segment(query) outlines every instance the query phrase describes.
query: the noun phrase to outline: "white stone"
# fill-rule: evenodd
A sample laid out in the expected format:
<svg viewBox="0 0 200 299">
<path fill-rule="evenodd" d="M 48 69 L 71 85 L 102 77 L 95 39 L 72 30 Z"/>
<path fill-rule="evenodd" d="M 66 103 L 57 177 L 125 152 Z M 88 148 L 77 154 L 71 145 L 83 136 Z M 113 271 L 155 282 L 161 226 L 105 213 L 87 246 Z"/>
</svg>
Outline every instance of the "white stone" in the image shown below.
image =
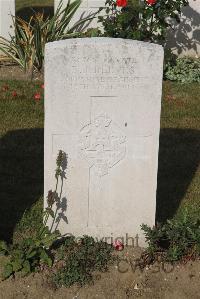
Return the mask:
<svg viewBox="0 0 200 299">
<path fill-rule="evenodd" d="M 189 0 L 189 6 L 184 7 L 182 10 L 181 19 L 180 24 L 175 23 L 173 29 L 169 30 L 167 41 L 167 47 L 172 49 L 172 52 L 181 56 L 189 55 L 192 56 L 200 57 L 200 0 Z"/>
<path fill-rule="evenodd" d="M 15 16 L 15 1 L 13 0 L 0 0 L 0 36 L 4 37 L 5 38 L 10 39 L 10 35 L 13 36 L 14 34 L 14 30 L 13 26 L 12 17 L 10 16 Z"/>
<path fill-rule="evenodd" d="M 98 11 L 100 7 L 104 7 L 105 5 L 105 1 L 103 0 L 82 0 L 82 2 L 80 6 L 72 19 L 71 24 L 73 24 L 81 19 L 86 17 L 97 12 Z M 100 23 L 98 23 L 98 13 L 93 20 L 90 23 L 88 27 L 89 28 L 93 28 L 100 27 Z M 55 12 L 60 2 L 60 0 L 54 0 L 54 10 Z M 67 5 L 68 1 L 69 0 L 63 0 L 63 8 Z"/>
<path fill-rule="evenodd" d="M 161 46 L 153 44 L 129 40 L 105 38 L 87 38 L 83 39 L 71 39 L 47 44 L 45 56 L 45 184 L 44 192 L 46 197 L 47 191 L 55 187 L 55 178 L 56 158 L 59 150 L 63 150 L 68 155 L 68 164 L 62 192 L 63 202 L 67 202 L 66 211 L 67 223 L 61 219 L 58 226 L 62 234 L 71 233 L 78 237 L 85 234 L 100 238 L 111 237 L 105 241 L 110 242 L 120 236 L 126 244 L 126 238 L 133 237 L 136 246 L 136 235 L 139 235 L 139 245 L 144 247 L 144 237 L 139 226 L 143 223 L 153 226 L 155 222 L 157 173 L 161 101 L 163 60 L 163 50 Z M 128 242 L 130 246 L 133 240 L 130 238 Z"/>
</svg>

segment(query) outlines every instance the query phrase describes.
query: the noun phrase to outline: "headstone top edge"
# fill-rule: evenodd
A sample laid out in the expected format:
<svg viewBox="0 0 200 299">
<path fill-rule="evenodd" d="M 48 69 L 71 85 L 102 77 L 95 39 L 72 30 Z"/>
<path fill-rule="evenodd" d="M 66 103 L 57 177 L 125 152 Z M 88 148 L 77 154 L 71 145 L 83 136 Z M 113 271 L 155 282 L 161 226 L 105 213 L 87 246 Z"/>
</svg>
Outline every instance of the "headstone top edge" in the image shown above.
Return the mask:
<svg viewBox="0 0 200 299">
<path fill-rule="evenodd" d="M 118 38 L 100 37 L 90 37 L 88 38 L 72 38 L 64 40 L 56 41 L 47 43 L 45 46 L 46 50 L 48 51 L 52 49 L 63 48 L 73 45 L 86 45 L 105 44 L 122 44 L 132 46 L 130 45 L 145 46 L 145 48 L 153 48 L 156 50 L 164 51 L 162 46 L 157 44 L 135 40 Z"/>
</svg>

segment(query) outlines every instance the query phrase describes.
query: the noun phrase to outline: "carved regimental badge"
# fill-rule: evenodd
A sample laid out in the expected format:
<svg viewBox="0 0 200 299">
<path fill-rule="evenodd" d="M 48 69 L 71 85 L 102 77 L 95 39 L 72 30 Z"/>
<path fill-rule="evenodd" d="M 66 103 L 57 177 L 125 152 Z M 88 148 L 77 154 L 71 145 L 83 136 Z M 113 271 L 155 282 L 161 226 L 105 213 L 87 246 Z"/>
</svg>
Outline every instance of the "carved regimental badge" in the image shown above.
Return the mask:
<svg viewBox="0 0 200 299">
<path fill-rule="evenodd" d="M 103 176 L 108 174 L 109 170 L 121 160 L 125 157 L 126 149 L 126 137 L 118 126 L 114 124 L 112 120 L 108 116 L 104 115 L 100 115 L 93 120 L 93 121 L 82 128 L 80 134 L 80 145 L 79 151 L 81 155 L 88 161 L 90 167 L 94 167 L 96 175 Z"/>
</svg>

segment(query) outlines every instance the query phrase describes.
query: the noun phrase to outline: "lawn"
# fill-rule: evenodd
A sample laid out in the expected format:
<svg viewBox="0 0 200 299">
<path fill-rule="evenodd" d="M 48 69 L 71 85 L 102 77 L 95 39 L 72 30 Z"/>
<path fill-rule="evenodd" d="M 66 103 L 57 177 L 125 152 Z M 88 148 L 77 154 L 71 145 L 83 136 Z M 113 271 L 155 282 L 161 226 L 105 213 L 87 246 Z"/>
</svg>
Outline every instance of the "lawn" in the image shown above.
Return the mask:
<svg viewBox="0 0 200 299">
<path fill-rule="evenodd" d="M 0 239 L 7 239 L 17 238 L 24 227 L 34 230 L 41 218 L 42 201 L 43 191 L 43 122 L 44 118 L 43 103 L 43 90 L 41 87 L 42 82 L 36 82 L 30 83 L 22 81 L 0 81 L 0 137 L 0 180 L 1 184 L 0 193 L 1 202 L 0 211 Z M 200 211 L 200 174 L 199 170 L 200 154 L 200 107 L 199 102 L 200 88 L 200 84 L 191 84 L 185 85 L 169 82 L 164 82 L 163 87 L 163 92 L 161 126 L 159 159 L 157 205 L 157 219 L 160 223 L 176 215 L 184 206 L 195 211 Z M 37 101 L 34 98 L 34 94 L 39 92 L 41 95 L 41 100 Z"/>
<path fill-rule="evenodd" d="M 0 133 L 1 137 L 0 142 L 0 179 L 1 183 L 0 194 L 1 201 L 0 212 L 0 239 L 4 238 L 11 239 L 16 225 L 20 220 L 25 210 L 30 208 L 43 195 L 43 121 L 44 117 L 43 108 L 43 100 L 37 103 L 34 99 L 34 95 L 38 90 L 43 96 L 43 91 L 41 87 L 41 83 L 29 83 L 20 81 L 4 82 L 0 81 L 0 88 L 1 92 L 0 99 Z M 13 91 L 17 91 L 17 96 L 12 95 Z"/>
<path fill-rule="evenodd" d="M 190 84 L 181 84 L 169 82 L 165 82 L 163 88 L 163 94 L 161 120 L 160 148 L 159 153 L 158 187 L 157 196 L 157 220 L 162 221 L 172 217 L 183 207 L 193 208 L 194 211 L 198 211 L 200 216 L 200 140 L 200 84 L 196 83 Z"/>
</svg>

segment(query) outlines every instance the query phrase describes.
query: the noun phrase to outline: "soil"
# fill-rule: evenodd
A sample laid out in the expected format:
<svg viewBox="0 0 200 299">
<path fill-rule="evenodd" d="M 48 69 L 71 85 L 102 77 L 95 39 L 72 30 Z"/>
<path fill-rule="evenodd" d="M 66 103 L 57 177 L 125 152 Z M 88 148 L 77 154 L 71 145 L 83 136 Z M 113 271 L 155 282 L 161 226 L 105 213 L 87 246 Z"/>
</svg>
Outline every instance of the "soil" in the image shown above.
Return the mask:
<svg viewBox="0 0 200 299">
<path fill-rule="evenodd" d="M 189 298 L 200 299 L 200 260 L 190 261 L 186 264 L 178 264 L 173 266 L 165 264 L 155 264 L 145 268 L 143 271 L 138 268 L 134 269 L 134 261 L 141 253 L 141 249 L 137 248 L 124 249 L 120 254 L 120 263 L 116 263 L 109 267 L 109 271 L 104 273 L 95 273 L 94 278 L 94 283 L 83 287 L 74 286 L 70 288 L 61 287 L 57 290 L 51 281 L 51 270 L 46 270 L 39 273 L 32 274 L 24 278 L 17 275 L 15 278 L 12 277 L 4 281 L 0 281 L 0 299 L 63 299 L 92 299 L 96 298 L 103 299 L 127 299 L 131 298 L 154 299 L 184 299 Z M 26 74 L 16 65 L 9 61 L 0 59 L 0 79 L 8 79 L 27 80 Z M 34 80 L 43 80 L 43 74 L 39 73 L 34 73 Z"/>
<path fill-rule="evenodd" d="M 30 80 L 30 79 L 24 71 L 24 70 L 17 65 L 13 62 L 6 58 L 2 56 L 0 56 L 0 80 Z M 38 72 L 34 72 L 33 75 L 33 79 L 34 81 L 38 80 L 43 81 L 43 73 Z"/>
<path fill-rule="evenodd" d="M 169 264 L 155 264 L 147 267 L 142 271 L 139 267 L 135 268 L 134 263 L 135 259 L 140 255 L 142 249 L 136 248 L 126 248 L 119 254 L 120 258 L 120 262 L 116 262 L 110 266 L 108 272 L 102 273 L 94 273 L 94 283 L 83 287 L 75 286 L 68 288 L 62 287 L 57 290 L 51 281 L 52 270 L 46 270 L 40 273 L 32 274 L 24 278 L 18 276 L 15 278 L 9 278 L 8 280 L 0 282 L 0 299 L 48 299 L 52 298 L 59 299 L 92 299 L 96 298 L 103 299 L 127 299 L 131 298 L 154 299 L 181 299 L 192 298 L 196 299 L 200 298 L 199 287 L 200 289 L 200 260 L 190 261 L 185 264 L 177 264 L 173 266 Z"/>
</svg>

